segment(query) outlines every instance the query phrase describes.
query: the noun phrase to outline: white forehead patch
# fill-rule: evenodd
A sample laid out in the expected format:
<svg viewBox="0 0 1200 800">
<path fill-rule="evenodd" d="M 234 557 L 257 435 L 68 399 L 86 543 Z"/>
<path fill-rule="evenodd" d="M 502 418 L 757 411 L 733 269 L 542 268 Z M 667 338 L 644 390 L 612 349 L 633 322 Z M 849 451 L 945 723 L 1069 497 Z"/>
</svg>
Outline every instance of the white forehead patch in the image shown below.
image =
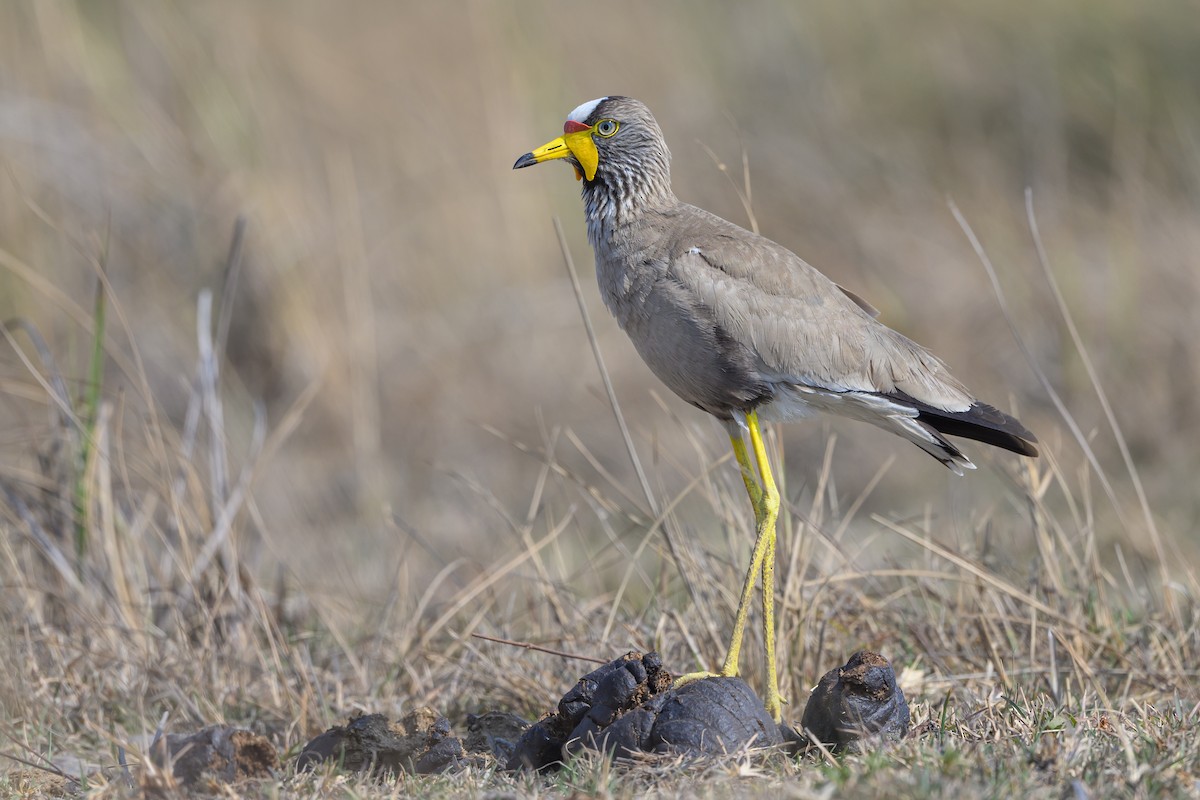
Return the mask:
<svg viewBox="0 0 1200 800">
<path fill-rule="evenodd" d="M 576 108 L 568 115 L 567 120 L 583 124 L 600 103 L 609 98 L 602 97 L 582 104 Z"/>
</svg>

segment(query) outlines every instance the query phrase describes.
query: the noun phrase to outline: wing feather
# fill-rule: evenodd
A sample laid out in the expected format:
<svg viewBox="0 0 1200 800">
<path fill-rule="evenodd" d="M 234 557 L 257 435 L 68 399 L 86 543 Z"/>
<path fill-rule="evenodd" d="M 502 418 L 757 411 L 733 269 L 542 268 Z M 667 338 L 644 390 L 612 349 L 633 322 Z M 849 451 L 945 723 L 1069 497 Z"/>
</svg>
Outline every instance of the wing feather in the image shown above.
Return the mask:
<svg viewBox="0 0 1200 800">
<path fill-rule="evenodd" d="M 768 378 L 835 391 L 901 393 L 933 408 L 954 412 L 969 410 L 974 398 L 935 355 L 873 318 L 871 305 L 846 291 L 784 247 L 700 209 L 684 205 L 670 243 L 669 272 L 704 304 L 733 338 L 751 348 Z"/>
</svg>

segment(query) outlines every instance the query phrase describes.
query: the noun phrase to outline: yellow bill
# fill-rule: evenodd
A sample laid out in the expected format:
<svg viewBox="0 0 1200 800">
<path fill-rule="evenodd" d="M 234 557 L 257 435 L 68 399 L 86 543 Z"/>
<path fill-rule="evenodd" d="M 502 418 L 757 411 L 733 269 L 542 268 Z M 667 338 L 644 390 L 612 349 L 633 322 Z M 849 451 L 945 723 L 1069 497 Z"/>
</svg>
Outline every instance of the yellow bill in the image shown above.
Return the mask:
<svg viewBox="0 0 1200 800">
<path fill-rule="evenodd" d="M 576 178 L 586 177 L 589 181 L 594 179 L 598 167 L 599 155 L 592 137 L 593 127 L 585 127 L 567 133 L 520 157 L 514 165 L 514 170 L 551 160 L 573 156 L 580 166 L 576 168 Z"/>
</svg>

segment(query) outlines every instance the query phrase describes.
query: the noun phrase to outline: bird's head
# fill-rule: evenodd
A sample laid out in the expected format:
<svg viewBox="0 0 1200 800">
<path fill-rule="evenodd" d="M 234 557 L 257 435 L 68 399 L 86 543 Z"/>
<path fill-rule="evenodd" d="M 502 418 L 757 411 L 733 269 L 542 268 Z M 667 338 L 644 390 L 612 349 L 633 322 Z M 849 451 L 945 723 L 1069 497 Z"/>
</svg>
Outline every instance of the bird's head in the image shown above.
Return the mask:
<svg viewBox="0 0 1200 800">
<path fill-rule="evenodd" d="M 606 175 L 664 177 L 669 182 L 669 154 L 660 128 L 648 108 L 642 103 L 629 97 L 609 96 L 590 101 L 579 106 L 570 113 L 565 123 L 563 135 L 520 157 L 512 168 L 517 169 L 556 159 L 564 159 L 574 167 L 577 179 L 584 179 L 590 183 Z"/>
</svg>

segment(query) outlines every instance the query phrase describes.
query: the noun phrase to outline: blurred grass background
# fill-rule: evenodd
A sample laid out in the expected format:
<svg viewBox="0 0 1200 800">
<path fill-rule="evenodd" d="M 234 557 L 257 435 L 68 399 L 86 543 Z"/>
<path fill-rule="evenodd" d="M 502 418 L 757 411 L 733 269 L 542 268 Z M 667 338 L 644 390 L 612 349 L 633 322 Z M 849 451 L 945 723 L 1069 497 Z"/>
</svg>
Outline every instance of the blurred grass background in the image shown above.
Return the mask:
<svg viewBox="0 0 1200 800">
<path fill-rule="evenodd" d="M 459 558 L 484 571 L 515 538 L 503 516 L 524 517 L 544 465 L 488 431 L 541 448 L 559 432 L 556 460 L 584 480 L 636 485 L 599 382 L 550 223 L 561 215 L 581 271 L 591 272 L 576 184 L 561 167 L 512 174 L 514 158 L 554 136 L 575 104 L 607 93 L 637 96 L 652 107 L 672 146 L 677 194 L 746 225 L 738 192 L 745 153 L 759 228 L 880 308 L 885 321 L 939 353 L 982 398 L 1016 411 L 1087 494 L 1100 494 L 1081 455 L 1010 335 L 984 272 L 946 205 L 953 197 L 994 260 L 1020 330 L 1109 470 L 1123 502 L 1133 496 L 1092 387 L 1038 267 L 1025 218 L 1023 189 L 1030 186 L 1052 266 L 1116 410 L 1161 529 L 1188 558 L 1197 555 L 1200 453 L 1200 275 L 1200 14 L 1194 2 L 1091 0 L 869 3 L 568 2 L 23 3 L 0 7 L 0 313 L 34 322 L 81 393 L 90 341 L 85 318 L 61 297 L 89 309 L 101 256 L 120 312 L 107 331 L 110 353 L 141 352 L 153 391 L 145 399 L 123 362 L 111 362 L 105 391 L 129 430 L 146 424 L 147 403 L 182 421 L 195 357 L 195 301 L 201 288 L 216 288 L 236 216 L 249 222 L 225 375 L 231 452 L 246 452 L 254 401 L 263 401 L 273 427 L 314 386 L 295 431 L 257 472 L 252 492 L 259 535 L 241 541 L 247 561 L 270 575 L 281 563 L 308 590 L 374 602 L 397 587 L 419 598 L 435 571 Z M 838 424 L 832 472 L 843 497 L 856 497 L 889 454 L 899 458 L 866 505 L 892 514 L 982 516 L 1004 496 L 995 457 L 970 448 L 986 468 L 962 482 L 912 448 L 864 425 Z M 589 274 L 584 286 L 616 388 L 656 487 L 668 496 L 728 446 L 715 423 L 667 396 L 604 312 Z M 15 353 L 1 351 L 0 467 L 11 480 L 30 480 L 49 431 L 47 400 Z M 785 431 L 793 498 L 815 479 L 831 425 L 817 422 Z M 1139 523 L 1123 531 L 1103 502 L 1088 524 L 1135 562 L 1150 550 Z M 25 265 L 62 294 L 35 287 L 13 265 Z M 1031 541 L 1002 542 L 1001 553 L 1029 553 Z M 705 531 L 702 507 L 684 527 Z M 553 495 L 560 516 L 575 498 Z"/>
</svg>

